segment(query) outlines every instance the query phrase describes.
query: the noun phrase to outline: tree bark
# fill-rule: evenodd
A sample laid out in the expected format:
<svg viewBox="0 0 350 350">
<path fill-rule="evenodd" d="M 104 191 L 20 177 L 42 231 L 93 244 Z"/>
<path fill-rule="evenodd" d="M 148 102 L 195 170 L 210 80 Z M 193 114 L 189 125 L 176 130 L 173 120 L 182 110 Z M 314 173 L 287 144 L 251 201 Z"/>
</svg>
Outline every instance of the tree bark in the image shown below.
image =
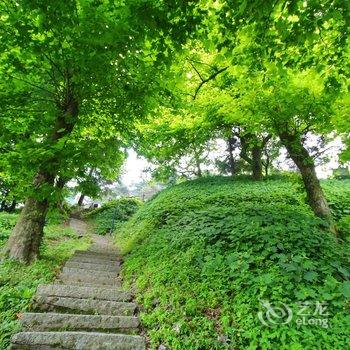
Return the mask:
<svg viewBox="0 0 350 350">
<path fill-rule="evenodd" d="M 261 147 L 256 145 L 257 146 L 253 146 L 252 151 L 252 158 L 251 156 L 252 162 L 252 167 L 253 179 L 259 181 L 263 179 L 263 175 L 262 156 L 262 149 Z"/>
<path fill-rule="evenodd" d="M 249 164 L 251 168 L 253 179 L 259 181 L 263 179 L 262 166 L 262 154 L 263 146 L 259 145 L 257 140 L 253 139 L 254 137 L 250 134 L 246 134 L 248 135 L 240 136 L 241 144 L 241 150 L 240 154 L 241 158 L 245 160 Z"/>
<path fill-rule="evenodd" d="M 318 178 L 316 174 L 314 161 L 307 150 L 303 145 L 300 135 L 284 132 L 279 135 L 282 143 L 286 148 L 290 156 L 298 168 L 301 174 L 307 195 L 307 200 L 312 209 L 317 216 L 327 220 L 331 225 L 332 231 L 334 229 L 331 212 Z"/>
<path fill-rule="evenodd" d="M 50 169 L 49 172 L 40 168 L 33 182 L 33 194 L 27 198 L 15 227 L 12 232 L 5 249 L 5 254 L 12 258 L 19 260 L 26 263 L 30 263 L 39 257 L 39 249 L 42 241 L 44 225 L 49 203 L 50 195 L 41 191 L 44 186 L 53 186 L 55 177 L 59 171 L 60 163 L 60 154 L 55 154 L 49 159 L 45 159 L 44 169 Z M 78 103 L 73 97 L 72 87 L 69 81 L 66 96 L 60 107 L 61 113 L 57 118 L 51 134 L 47 136 L 52 146 L 54 145 L 61 139 L 70 134 L 74 127 L 78 113 Z M 34 194 L 41 195 L 40 200 Z"/>
<path fill-rule="evenodd" d="M 39 250 L 42 240 L 46 214 L 48 209 L 48 200 L 46 199 L 40 200 L 33 197 L 28 197 L 18 219 L 5 248 L 5 254 L 12 258 L 16 259 L 25 263 L 30 263 L 39 257 Z M 47 173 L 38 173 L 34 180 L 34 187 L 38 188 L 51 180 Z"/>
<path fill-rule="evenodd" d="M 240 154 L 241 158 L 247 162 L 251 167 L 253 179 L 259 181 L 263 179 L 263 163 L 262 158 L 264 149 L 271 138 L 270 134 L 266 135 L 261 141 L 261 137 L 250 133 L 245 134 L 240 134 L 236 135 L 240 138 L 241 144 L 241 150 Z"/>
</svg>

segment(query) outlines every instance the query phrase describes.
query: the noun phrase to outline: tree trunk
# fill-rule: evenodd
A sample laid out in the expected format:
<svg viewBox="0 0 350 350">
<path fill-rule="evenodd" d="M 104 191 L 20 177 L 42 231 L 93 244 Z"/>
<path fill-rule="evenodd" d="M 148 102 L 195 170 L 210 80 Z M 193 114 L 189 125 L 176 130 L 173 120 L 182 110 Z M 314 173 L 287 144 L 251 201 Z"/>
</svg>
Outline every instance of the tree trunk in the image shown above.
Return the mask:
<svg viewBox="0 0 350 350">
<path fill-rule="evenodd" d="M 194 156 L 195 160 L 196 170 L 195 172 L 197 177 L 202 177 L 202 171 L 201 166 L 200 157 L 196 152 Z"/>
<path fill-rule="evenodd" d="M 67 180 L 62 177 L 59 177 L 56 183 L 56 187 L 61 190 L 63 189 L 67 181 Z"/>
<path fill-rule="evenodd" d="M 240 154 L 241 158 L 245 160 L 249 164 L 251 168 L 253 179 L 259 181 L 263 179 L 263 175 L 262 170 L 263 170 L 262 161 L 262 153 L 264 146 L 262 146 L 257 137 L 251 134 L 247 134 L 245 135 L 240 135 L 241 145 L 241 150 Z"/>
<path fill-rule="evenodd" d="M 53 186 L 55 178 L 60 169 L 59 155 L 53 155 L 51 159 L 46 159 L 44 165 L 49 172 L 39 168 L 33 182 L 33 192 L 27 199 L 15 227 L 12 232 L 5 249 L 5 254 L 12 258 L 22 261 L 26 263 L 30 263 L 39 257 L 39 250 L 43 235 L 43 230 L 50 197 L 47 190 L 42 191 L 42 187 Z M 61 107 L 62 114 L 56 118 L 56 122 L 53 128 L 51 135 L 48 135 L 48 139 L 53 146 L 62 138 L 70 134 L 74 127 L 78 113 L 78 104 L 73 97 L 72 86 L 69 84 L 67 88 L 67 96 Z M 41 195 L 40 199 L 37 198 Z"/>
<path fill-rule="evenodd" d="M 86 195 L 82 194 L 80 196 L 77 204 L 79 205 L 77 206 L 82 206 L 85 196 Z"/>
<path fill-rule="evenodd" d="M 264 150 L 265 160 L 263 161 L 262 162 L 264 170 L 264 176 L 267 177 L 268 177 L 269 173 L 269 169 L 271 165 L 272 161 L 271 160 L 270 155 L 266 148 L 264 148 Z"/>
<path fill-rule="evenodd" d="M 251 156 L 252 162 L 252 171 L 254 180 L 261 180 L 263 179 L 263 175 L 262 156 L 262 148 L 256 145 L 252 149 L 252 158 Z"/>
<path fill-rule="evenodd" d="M 13 230 L 5 248 L 5 254 L 12 258 L 16 259 L 25 263 L 30 263 L 39 257 L 39 250 L 43 236 L 43 232 L 48 205 L 48 199 L 40 200 L 30 196 L 26 201 L 18 220 Z M 34 180 L 34 187 L 38 188 L 43 185 L 49 183 L 51 179 L 47 174 L 42 173 L 38 173 Z"/>
<path fill-rule="evenodd" d="M 315 169 L 314 161 L 307 150 L 303 145 L 300 135 L 293 135 L 286 133 L 280 133 L 280 138 L 282 143 L 286 148 L 290 156 L 298 168 L 301 174 L 307 195 L 307 199 L 309 204 L 316 215 L 327 220 L 331 225 L 334 230 L 332 219 L 331 212 L 318 178 L 317 177 Z"/>
<path fill-rule="evenodd" d="M 17 202 L 16 200 L 12 200 L 11 204 L 8 209 L 9 214 L 10 213 L 14 212 L 14 211 L 16 208 Z"/>
<path fill-rule="evenodd" d="M 234 137 L 230 137 L 232 138 L 229 138 L 227 142 L 228 142 L 229 161 L 229 169 L 232 177 L 233 176 L 236 174 L 236 166 L 235 159 L 233 154 L 234 148 L 235 142 L 236 144 L 236 140 Z"/>
<path fill-rule="evenodd" d="M 266 155 L 266 159 L 262 162 L 264 171 L 264 176 L 267 177 L 268 177 L 269 174 L 270 160 L 268 155 Z"/>
</svg>

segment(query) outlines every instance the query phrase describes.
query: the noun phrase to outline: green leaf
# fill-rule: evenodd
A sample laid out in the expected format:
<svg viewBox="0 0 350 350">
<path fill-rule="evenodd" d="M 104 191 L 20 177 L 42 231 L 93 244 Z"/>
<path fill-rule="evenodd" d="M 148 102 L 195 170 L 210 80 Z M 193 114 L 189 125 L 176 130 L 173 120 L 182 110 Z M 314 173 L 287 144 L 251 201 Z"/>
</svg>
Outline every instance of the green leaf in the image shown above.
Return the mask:
<svg viewBox="0 0 350 350">
<path fill-rule="evenodd" d="M 317 279 L 318 275 L 318 273 L 314 271 L 309 271 L 305 273 L 304 278 L 305 280 L 309 281 L 313 281 Z"/>
<path fill-rule="evenodd" d="M 350 298 L 350 281 L 346 281 L 342 283 L 340 287 L 340 291 L 346 298 Z"/>
</svg>

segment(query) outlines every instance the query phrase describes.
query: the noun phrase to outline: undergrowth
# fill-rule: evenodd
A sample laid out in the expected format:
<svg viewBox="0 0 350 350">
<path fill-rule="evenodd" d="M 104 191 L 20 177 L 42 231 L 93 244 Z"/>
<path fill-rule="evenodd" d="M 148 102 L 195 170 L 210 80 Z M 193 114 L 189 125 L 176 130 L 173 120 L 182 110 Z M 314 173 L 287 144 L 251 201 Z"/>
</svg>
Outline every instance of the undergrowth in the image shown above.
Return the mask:
<svg viewBox="0 0 350 350">
<path fill-rule="evenodd" d="M 123 271 L 127 283 L 136 285 L 138 301 L 144 309 L 140 316 L 149 336 L 151 349 L 157 349 L 162 343 L 168 350 L 189 349 L 245 349 L 278 350 L 321 349 L 339 350 L 348 348 L 348 332 L 350 328 L 349 303 L 350 293 L 349 228 L 346 224 L 350 207 L 350 180 L 328 181 L 323 183 L 338 225 L 344 220 L 339 242 L 326 229 L 326 224 L 320 219 L 315 217 L 305 202 L 305 196 L 294 183 L 284 180 L 272 180 L 260 182 L 238 181 L 217 177 L 187 182 L 162 191 L 152 200 L 144 205 L 117 234 L 116 241 L 126 255 Z M 288 312 L 292 313 L 290 320 Z"/>
</svg>

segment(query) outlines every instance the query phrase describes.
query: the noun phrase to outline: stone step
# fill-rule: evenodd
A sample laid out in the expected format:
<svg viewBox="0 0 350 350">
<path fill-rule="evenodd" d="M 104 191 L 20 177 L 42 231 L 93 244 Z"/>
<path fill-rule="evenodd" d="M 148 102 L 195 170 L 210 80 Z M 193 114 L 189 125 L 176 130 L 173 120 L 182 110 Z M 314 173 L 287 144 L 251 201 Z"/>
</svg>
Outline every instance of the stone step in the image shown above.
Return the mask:
<svg viewBox="0 0 350 350">
<path fill-rule="evenodd" d="M 106 253 L 106 254 L 110 252 L 113 253 L 119 253 L 119 249 L 115 246 L 109 244 L 107 245 L 102 245 L 93 243 L 87 250 L 76 250 L 76 252 L 94 251 L 98 251 L 101 252 Z"/>
<path fill-rule="evenodd" d="M 100 315 L 67 314 L 51 313 L 23 313 L 20 318 L 20 322 L 24 330 L 31 331 L 48 331 L 46 330 L 55 331 L 63 330 L 80 331 L 100 331 L 129 332 L 138 328 L 139 324 L 139 318 L 132 316 L 122 316 Z"/>
<path fill-rule="evenodd" d="M 53 311 L 90 314 L 132 316 L 137 308 L 136 303 L 93 299 L 85 298 L 80 299 L 68 297 L 46 296 L 38 295 L 35 299 L 36 304 L 34 309 L 42 311 Z"/>
<path fill-rule="evenodd" d="M 12 339 L 12 345 L 11 349 L 42 350 L 72 349 L 77 350 L 145 350 L 146 347 L 144 338 L 140 336 L 119 334 L 111 334 L 92 332 L 22 332 L 14 335 Z"/>
<path fill-rule="evenodd" d="M 62 269 L 62 273 L 68 275 L 80 275 L 89 276 L 91 280 L 92 278 L 93 280 L 96 276 L 101 277 L 105 277 L 110 279 L 114 279 L 118 276 L 116 272 L 106 271 L 100 271 L 85 269 L 79 268 L 65 267 Z"/>
<path fill-rule="evenodd" d="M 110 258 L 120 257 L 120 253 L 119 251 L 114 249 L 110 250 L 109 250 L 94 248 L 95 249 L 90 249 L 86 251 L 76 251 L 77 254 L 83 254 L 85 253 L 98 255 L 102 255 L 106 257 L 112 257 Z"/>
<path fill-rule="evenodd" d="M 76 298 L 77 299 L 82 299 L 86 298 L 98 300 L 121 301 L 127 301 L 131 300 L 131 292 L 123 291 L 112 288 L 99 288 L 79 286 L 75 286 L 55 284 L 51 284 L 49 285 L 38 285 L 36 296 L 64 297 Z"/>
<path fill-rule="evenodd" d="M 67 279 L 61 280 L 57 279 L 55 282 L 58 284 L 62 285 L 79 286 L 85 287 L 102 288 L 117 288 L 117 289 L 121 288 L 121 283 L 118 283 L 114 285 L 106 284 L 102 284 L 98 282 L 84 282 L 73 280 Z"/>
<path fill-rule="evenodd" d="M 68 260 L 68 261 L 75 262 L 83 263 L 84 262 L 88 263 L 101 264 L 108 264 L 118 266 L 120 265 L 120 260 L 114 259 L 106 259 L 93 257 L 86 255 L 74 255 L 73 257 Z"/>
<path fill-rule="evenodd" d="M 114 265 L 108 264 L 104 264 L 92 263 L 82 262 L 68 261 L 65 265 L 65 267 L 82 269 L 94 271 L 106 271 L 118 273 L 120 272 L 120 266 L 113 264 Z"/>
<path fill-rule="evenodd" d="M 71 274 L 61 273 L 58 278 L 59 280 L 65 284 L 80 285 L 87 283 L 89 283 L 89 285 L 104 286 L 110 286 L 119 287 L 121 286 L 121 282 L 119 278 L 111 278 L 103 276 L 99 276 L 98 273 L 94 276 L 81 274 Z"/>
<path fill-rule="evenodd" d="M 97 259 L 100 258 L 107 260 L 111 260 L 120 259 L 120 254 L 118 253 L 108 253 L 89 251 L 76 251 L 74 254 L 74 256 L 87 256 L 97 258 Z"/>
</svg>

